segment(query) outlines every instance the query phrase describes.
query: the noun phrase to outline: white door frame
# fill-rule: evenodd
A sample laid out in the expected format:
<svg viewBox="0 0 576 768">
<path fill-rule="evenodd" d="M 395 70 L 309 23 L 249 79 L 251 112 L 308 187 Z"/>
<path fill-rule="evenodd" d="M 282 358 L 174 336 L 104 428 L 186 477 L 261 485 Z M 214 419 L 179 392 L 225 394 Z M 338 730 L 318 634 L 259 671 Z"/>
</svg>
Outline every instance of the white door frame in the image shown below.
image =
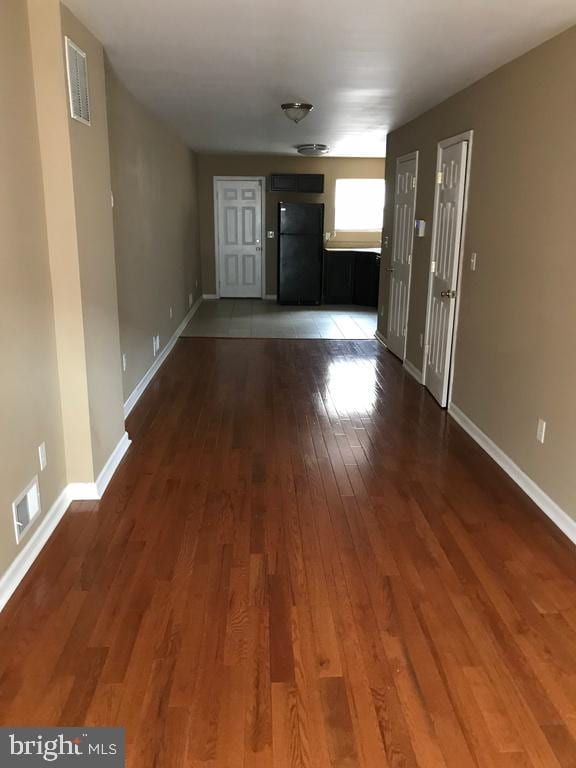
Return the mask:
<svg viewBox="0 0 576 768">
<path fill-rule="evenodd" d="M 415 160 L 415 175 L 416 185 L 414 189 L 414 218 L 416 218 L 416 207 L 418 199 L 419 163 L 419 150 L 415 150 L 401 156 L 396 159 L 396 164 L 394 180 L 395 180 L 395 187 L 394 194 L 396 198 L 396 182 L 400 163 L 412 160 Z M 406 331 L 404 339 L 404 344 L 402 356 L 402 361 L 406 361 L 406 354 L 410 308 L 411 282 L 412 278 L 414 239 L 415 234 L 413 226 L 412 231 L 412 250 L 409 267 L 407 294 L 406 321 Z M 392 231 L 392 254 L 394 254 L 395 240 L 397 232 Z M 388 338 L 389 319 L 389 315 L 387 319 L 386 334 Z M 390 275 L 389 296 L 390 296 L 392 280 Z M 390 315 L 390 297 L 388 302 Z"/>
<path fill-rule="evenodd" d="M 219 277 L 220 273 L 219 254 L 220 249 L 219 242 L 219 226 L 217 192 L 218 182 L 223 181 L 255 181 L 260 183 L 261 189 L 261 290 L 261 298 L 266 298 L 266 221 L 265 217 L 266 209 L 265 203 L 266 189 L 266 176 L 236 176 L 226 175 L 224 176 L 214 176 L 213 181 L 214 241 L 215 245 L 214 256 L 216 283 L 215 298 L 220 298 L 220 281 Z"/>
<path fill-rule="evenodd" d="M 438 142 L 437 147 L 436 173 L 434 178 L 435 188 L 433 221 L 430 260 L 430 265 L 435 254 L 436 235 L 439 201 L 439 186 L 436 182 L 437 175 L 441 170 L 441 150 L 447 147 L 464 141 L 468 142 L 467 162 L 462 213 L 462 226 L 459 250 L 454 322 L 451 345 L 447 400 L 447 406 L 451 405 L 454 373 L 454 362 L 456 349 L 461 299 L 461 289 L 468 214 L 469 191 L 474 130 L 469 130 Z M 429 330 L 430 309 L 432 297 L 432 283 L 430 266 L 429 264 L 425 334 L 422 361 L 422 384 L 426 386 L 426 359 L 429 342 Z"/>
</svg>

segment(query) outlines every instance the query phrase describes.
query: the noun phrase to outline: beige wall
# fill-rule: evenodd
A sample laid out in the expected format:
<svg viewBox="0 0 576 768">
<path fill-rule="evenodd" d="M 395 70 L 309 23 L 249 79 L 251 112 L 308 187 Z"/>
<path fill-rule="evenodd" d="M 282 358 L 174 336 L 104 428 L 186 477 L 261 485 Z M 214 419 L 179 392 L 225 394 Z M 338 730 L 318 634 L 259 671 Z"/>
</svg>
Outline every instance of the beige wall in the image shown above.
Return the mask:
<svg viewBox="0 0 576 768">
<path fill-rule="evenodd" d="M 28 0 L 30 34 L 44 193 L 50 269 L 53 292 L 61 403 L 68 482 L 90 483 L 95 481 L 124 433 L 111 201 L 110 192 L 109 157 L 102 46 L 57 0 Z M 92 116 L 92 126 L 84 126 L 69 117 L 65 68 L 64 35 L 68 35 L 87 52 Z"/>
<path fill-rule="evenodd" d="M 420 167 L 416 216 L 428 220 L 427 238 L 415 241 L 407 352 L 408 359 L 420 370 L 423 358 L 418 337 L 424 332 L 437 141 L 473 128 L 474 134 L 467 232 L 464 248 L 460 319 L 456 352 L 453 400 L 455 404 L 561 506 L 576 518 L 576 475 L 574 467 L 576 424 L 576 356 L 574 349 L 576 306 L 573 293 L 576 280 L 576 230 L 573 225 L 576 208 L 576 103 L 574 84 L 576 73 L 576 27 L 495 72 L 389 136 L 387 159 L 388 189 L 392 188 L 397 156 L 420 149 Z M 539 416 L 549 422 L 544 446 L 534 439 Z M 388 285 L 383 271 L 381 332 L 385 333 Z M 384 231 L 391 236 L 393 196 L 388 196 Z M 470 272 L 469 259 L 472 251 L 478 252 L 477 272 Z"/>
<path fill-rule="evenodd" d="M 188 297 L 191 293 L 194 302 L 201 292 L 198 247 L 198 232 L 196 156 L 165 126 L 140 105 L 108 68 L 107 74 L 111 161 L 114 198 L 114 219 L 120 327 L 122 350 L 127 355 L 127 369 L 124 375 L 124 399 L 129 396 L 153 362 L 152 335 L 160 333 L 163 348 L 186 315 L 189 307 Z M 173 318 L 168 312 L 173 307 Z"/>
<path fill-rule="evenodd" d="M 44 202 L 55 322 L 60 394 L 68 481 L 93 482 L 94 476 L 88 396 L 85 341 L 82 314 L 82 300 L 71 147 L 66 90 L 64 82 L 64 52 L 62 44 L 61 11 L 59 0 L 28 0 L 29 23 L 32 54 L 38 135 L 42 164 Z"/>
<path fill-rule="evenodd" d="M 62 7 L 62 31 L 87 53 L 91 110 L 91 126 L 69 119 L 75 207 L 81 282 L 90 422 L 94 472 L 96 478 L 124 433 L 123 402 L 113 226 L 104 55 L 102 46 L 90 32 L 77 21 L 67 8 Z"/>
<path fill-rule="evenodd" d="M 10 504 L 35 475 L 39 474 L 43 513 L 47 511 L 67 482 L 59 396 L 57 358 L 44 207 L 40 150 L 38 138 L 31 52 L 26 5 L 19 0 L 4 0 L 0 5 L 0 267 L 0 332 L 3 360 L 0 390 L 0 576 L 17 554 Z M 44 473 L 39 472 L 37 446 L 44 440 L 47 447 L 48 465 Z"/>
<path fill-rule="evenodd" d="M 334 198 L 336 178 L 382 178 L 384 174 L 384 159 L 328 158 L 309 158 L 274 155 L 230 155 L 199 155 L 199 196 L 201 228 L 201 249 L 203 294 L 216 294 L 213 188 L 213 176 L 268 176 L 273 173 L 321 173 L 325 175 L 325 191 L 323 195 L 305 194 L 266 193 L 266 230 L 277 230 L 277 205 L 279 201 L 294 202 L 323 202 L 325 206 L 325 231 L 334 231 Z M 380 246 L 381 234 L 361 232 L 344 236 L 341 232 L 331 242 L 331 246 Z M 266 275 L 266 294 L 276 294 L 276 255 L 277 239 L 265 241 Z"/>
</svg>

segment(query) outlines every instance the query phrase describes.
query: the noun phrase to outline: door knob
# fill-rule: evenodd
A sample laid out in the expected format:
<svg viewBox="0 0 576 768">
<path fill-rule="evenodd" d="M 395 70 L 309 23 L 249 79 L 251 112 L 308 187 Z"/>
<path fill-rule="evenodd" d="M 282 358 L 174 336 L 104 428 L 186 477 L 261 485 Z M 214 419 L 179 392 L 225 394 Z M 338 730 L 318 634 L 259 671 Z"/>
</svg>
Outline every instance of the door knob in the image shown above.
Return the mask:
<svg viewBox="0 0 576 768">
<path fill-rule="evenodd" d="M 454 290 L 445 290 L 440 293 L 441 297 L 450 298 L 452 299 L 456 298 L 456 291 Z"/>
<path fill-rule="evenodd" d="M 261 251 L 263 249 L 259 246 L 257 246 L 255 250 L 257 251 Z"/>
</svg>

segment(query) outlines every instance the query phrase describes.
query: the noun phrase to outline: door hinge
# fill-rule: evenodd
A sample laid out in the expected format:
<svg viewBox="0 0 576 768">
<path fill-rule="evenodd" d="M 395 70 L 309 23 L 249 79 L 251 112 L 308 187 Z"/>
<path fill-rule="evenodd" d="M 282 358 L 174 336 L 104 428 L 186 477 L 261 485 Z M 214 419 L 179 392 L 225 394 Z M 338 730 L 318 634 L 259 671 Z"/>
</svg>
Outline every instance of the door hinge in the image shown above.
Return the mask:
<svg viewBox="0 0 576 768">
<path fill-rule="evenodd" d="M 438 171 L 436 177 L 436 183 L 439 185 L 443 185 L 444 175 L 442 171 Z"/>
<path fill-rule="evenodd" d="M 431 273 L 434 274 L 436 270 L 436 261 L 431 261 Z"/>
<path fill-rule="evenodd" d="M 412 254 L 408 254 L 407 257 L 407 261 L 408 265 L 411 265 L 412 258 Z"/>
<path fill-rule="evenodd" d="M 412 189 L 415 189 L 416 187 L 416 177 L 413 177 L 412 180 Z"/>
</svg>

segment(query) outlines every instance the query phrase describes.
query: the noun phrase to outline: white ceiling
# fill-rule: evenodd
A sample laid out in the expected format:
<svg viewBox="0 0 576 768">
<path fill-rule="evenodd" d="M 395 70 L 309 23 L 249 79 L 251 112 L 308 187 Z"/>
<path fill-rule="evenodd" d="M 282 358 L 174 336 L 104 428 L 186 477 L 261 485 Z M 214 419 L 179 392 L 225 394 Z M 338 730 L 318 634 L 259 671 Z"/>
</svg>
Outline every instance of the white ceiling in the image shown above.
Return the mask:
<svg viewBox="0 0 576 768">
<path fill-rule="evenodd" d="M 226 151 L 292 153 L 295 143 L 328 142 L 339 156 L 384 156 L 386 133 L 532 47 L 576 23 L 575 0 L 340 0 L 79 0 L 66 0 L 66 4 L 104 43 L 115 70 L 134 94 L 175 128 L 198 151 Z M 300 125 L 291 124 L 279 110 L 281 101 L 310 100 L 316 108 Z"/>
</svg>

